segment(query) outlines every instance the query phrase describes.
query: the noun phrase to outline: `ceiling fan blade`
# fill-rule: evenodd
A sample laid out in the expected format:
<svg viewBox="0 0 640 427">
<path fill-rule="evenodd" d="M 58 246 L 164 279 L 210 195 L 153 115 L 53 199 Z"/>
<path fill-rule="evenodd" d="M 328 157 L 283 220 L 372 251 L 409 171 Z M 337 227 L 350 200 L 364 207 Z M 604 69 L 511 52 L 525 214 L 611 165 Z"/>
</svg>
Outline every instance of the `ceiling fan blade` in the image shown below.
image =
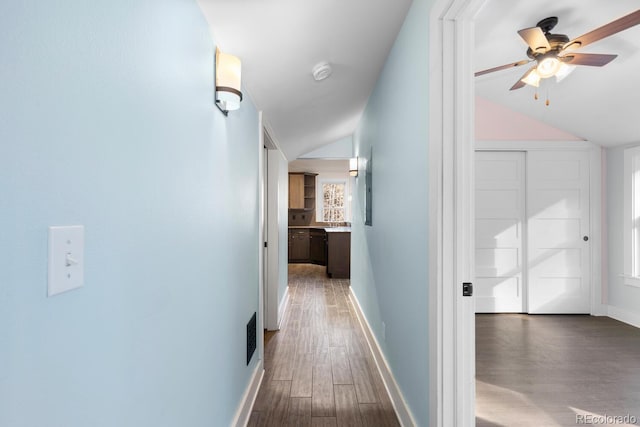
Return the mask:
<svg viewBox="0 0 640 427">
<path fill-rule="evenodd" d="M 607 64 L 617 57 L 619 55 L 611 54 L 597 54 L 575 53 L 569 53 L 558 58 L 563 62 L 572 65 L 600 66 L 603 66 Z"/>
<path fill-rule="evenodd" d="M 516 67 L 527 64 L 528 63 L 532 61 L 530 60 L 523 60 L 516 62 L 496 67 L 480 71 L 473 74 L 477 77 L 486 74 L 502 70 Z"/>
<path fill-rule="evenodd" d="M 640 9 L 596 29 L 570 41 L 564 45 L 563 49 L 574 49 L 582 47 L 622 31 L 636 25 L 640 24 Z"/>
<path fill-rule="evenodd" d="M 525 72 L 520 78 L 510 89 L 510 90 L 514 90 L 519 89 L 525 86 L 526 86 L 526 84 L 523 80 L 532 70 L 536 68 L 535 66 Z"/>
<path fill-rule="evenodd" d="M 518 31 L 518 33 L 531 49 L 534 52 L 539 52 L 543 53 L 551 49 L 551 47 L 544 33 L 540 27 L 532 27 L 524 29 Z"/>
<path fill-rule="evenodd" d="M 526 83 L 525 83 L 520 80 L 517 81 L 510 89 L 511 91 L 514 90 L 522 88 L 522 87 L 526 86 Z"/>
</svg>

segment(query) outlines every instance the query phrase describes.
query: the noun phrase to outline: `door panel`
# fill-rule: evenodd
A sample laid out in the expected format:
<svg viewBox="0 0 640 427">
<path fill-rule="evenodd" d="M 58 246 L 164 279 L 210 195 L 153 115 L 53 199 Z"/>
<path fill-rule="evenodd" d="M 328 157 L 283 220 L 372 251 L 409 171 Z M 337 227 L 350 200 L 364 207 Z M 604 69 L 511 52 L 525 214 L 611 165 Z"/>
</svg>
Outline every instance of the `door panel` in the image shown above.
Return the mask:
<svg viewBox="0 0 640 427">
<path fill-rule="evenodd" d="M 518 298 L 520 286 L 518 277 L 485 277 L 481 278 L 478 278 L 476 282 L 477 286 L 476 296 L 479 298 L 493 298 L 499 300 L 503 298 Z"/>
<path fill-rule="evenodd" d="M 523 236 L 525 208 L 525 154 L 521 152 L 476 152 L 476 189 L 475 193 L 476 219 L 475 227 L 476 231 L 476 312 L 523 312 Z"/>
<path fill-rule="evenodd" d="M 589 233 L 589 162 L 588 153 L 575 151 L 561 152 L 528 152 L 527 159 L 527 190 L 528 244 L 528 313 L 590 313 L 590 295 L 589 242 L 582 239 Z"/>
</svg>

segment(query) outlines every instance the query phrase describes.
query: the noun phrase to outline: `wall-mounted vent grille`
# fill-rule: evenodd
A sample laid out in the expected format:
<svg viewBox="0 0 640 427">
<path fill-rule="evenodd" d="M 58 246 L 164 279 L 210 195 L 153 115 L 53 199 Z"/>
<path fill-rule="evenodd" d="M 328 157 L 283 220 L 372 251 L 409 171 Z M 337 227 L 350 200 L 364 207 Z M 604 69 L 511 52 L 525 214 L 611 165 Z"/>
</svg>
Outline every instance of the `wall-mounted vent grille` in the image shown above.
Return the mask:
<svg viewBox="0 0 640 427">
<path fill-rule="evenodd" d="M 257 343 L 257 331 L 256 314 L 255 311 L 247 326 L 247 359 L 246 363 L 248 366 L 256 349 Z"/>
</svg>

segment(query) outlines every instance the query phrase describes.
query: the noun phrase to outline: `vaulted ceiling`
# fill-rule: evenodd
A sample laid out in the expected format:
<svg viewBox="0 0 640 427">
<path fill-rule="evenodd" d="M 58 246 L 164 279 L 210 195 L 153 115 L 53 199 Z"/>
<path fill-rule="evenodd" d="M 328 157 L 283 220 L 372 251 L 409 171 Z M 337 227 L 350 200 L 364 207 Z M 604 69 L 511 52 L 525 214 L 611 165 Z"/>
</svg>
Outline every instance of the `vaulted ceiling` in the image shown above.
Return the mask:
<svg viewBox="0 0 640 427">
<path fill-rule="evenodd" d="M 640 141 L 640 24 L 582 48 L 577 52 L 617 54 L 617 58 L 604 67 L 579 66 L 564 80 L 558 83 L 549 78 L 539 90 L 540 100 L 534 100 L 535 89 L 529 86 L 513 91 L 509 90 L 528 69 L 527 65 L 476 77 L 476 93 L 484 98 L 534 118 L 586 140 L 606 146 L 618 145 Z M 607 23 L 637 10 L 640 6 L 637 0 L 618 0 L 614 2 L 597 0 L 538 0 L 534 2 L 506 0 L 488 0 L 477 16 L 476 33 L 475 67 L 477 71 L 525 59 L 527 46 L 516 32 L 521 29 L 535 26 L 538 21 L 549 16 L 559 17 L 559 24 L 550 32 L 565 34 L 573 39 Z M 550 103 L 549 107 L 544 104 L 548 96 Z"/>
<path fill-rule="evenodd" d="M 388 54 L 406 15 L 411 0 L 216 0 L 198 0 L 220 49 L 237 56 L 242 60 L 243 87 L 264 115 L 273 136 L 290 160 L 319 147 L 336 141 L 353 133 Z M 332 76 L 319 83 L 312 78 L 312 68 L 325 60 L 333 66 Z"/>
<path fill-rule="evenodd" d="M 412 0 L 310 0 L 302 2 L 295 0 L 198 0 L 220 49 L 238 56 L 243 60 L 243 87 L 259 109 L 263 111 L 266 123 L 288 159 L 292 160 L 303 154 L 353 133 Z M 479 96 L 587 140 L 607 146 L 640 142 L 640 79 L 636 76 L 640 68 L 640 25 L 584 47 L 580 52 L 618 54 L 618 58 L 604 67 L 579 67 L 561 83 L 548 81 L 539 90 L 540 100 L 534 100 L 534 89 L 530 86 L 514 91 L 508 91 L 527 69 L 527 65 L 475 78 L 476 92 Z M 543 18 L 557 15 L 559 22 L 552 32 L 575 38 L 639 8 L 638 0 L 617 0 L 613 2 L 598 0 L 538 0 L 534 2 L 505 0 L 487 0 L 476 20 L 475 71 L 525 59 L 527 47 L 516 30 L 534 26 Z M 312 76 L 312 68 L 325 60 L 333 66 L 333 74 L 326 80 L 317 83 Z M 550 105 L 544 106 L 548 97 Z"/>
</svg>

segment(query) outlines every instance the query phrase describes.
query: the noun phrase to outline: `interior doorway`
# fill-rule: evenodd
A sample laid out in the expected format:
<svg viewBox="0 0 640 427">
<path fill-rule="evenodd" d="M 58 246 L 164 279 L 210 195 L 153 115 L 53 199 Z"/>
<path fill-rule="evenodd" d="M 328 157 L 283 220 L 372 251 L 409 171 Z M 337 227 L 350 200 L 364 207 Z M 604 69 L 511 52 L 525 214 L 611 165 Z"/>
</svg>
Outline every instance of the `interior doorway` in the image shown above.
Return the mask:
<svg viewBox="0 0 640 427">
<path fill-rule="evenodd" d="M 282 216 L 281 199 L 285 197 L 281 190 L 282 185 L 281 154 L 266 128 L 263 128 L 263 156 L 264 182 L 263 186 L 264 196 L 264 204 L 263 208 L 264 222 L 263 239 L 261 243 L 264 261 L 263 269 L 264 279 L 262 289 L 264 297 L 263 302 L 263 315 L 264 319 L 263 328 L 268 331 L 274 331 L 278 329 L 280 317 L 280 310 L 278 298 L 278 291 L 281 281 L 286 280 L 286 276 L 282 277 L 283 264 L 287 261 L 282 259 L 283 255 L 281 250 L 283 236 L 280 236 Z"/>
<path fill-rule="evenodd" d="M 269 233 L 269 211 L 268 207 L 269 183 L 269 156 L 266 144 L 263 148 L 262 168 L 263 172 L 263 186 L 262 190 L 263 198 L 262 208 L 263 212 L 263 221 L 262 234 L 263 246 L 261 252 L 263 261 L 262 264 L 262 295 L 268 295 L 269 277 L 269 255 L 268 251 Z M 267 327 L 267 320 L 269 307 L 268 304 L 268 298 L 263 298 L 262 304 L 263 330 L 264 330 L 263 345 L 266 346 L 270 337 Z M 263 131 L 265 141 L 267 138 L 266 131 Z"/>
<path fill-rule="evenodd" d="M 539 150 L 535 151 L 476 151 L 475 197 L 476 233 L 476 313 L 514 312 L 536 314 L 550 313 L 561 314 L 587 314 L 591 312 L 591 275 L 590 176 L 588 151 Z"/>
<path fill-rule="evenodd" d="M 475 229 L 473 197 L 474 187 L 474 70 L 473 62 L 474 42 L 474 22 L 479 11 L 487 0 L 439 0 L 430 12 L 430 61 L 433 65 L 430 74 L 429 96 L 430 100 L 429 122 L 430 126 L 430 190 L 433 213 L 430 217 L 431 244 L 430 249 L 430 316 L 431 379 L 430 400 L 431 426 L 475 426 L 475 300 L 463 295 L 464 282 L 474 281 Z M 600 182 L 592 180 L 590 188 L 591 252 L 591 281 L 590 310 L 593 315 L 606 315 L 606 307 L 602 304 L 601 271 L 601 233 L 600 215 L 601 197 Z M 601 176 L 600 151 L 590 147 L 590 168 L 592 176 Z M 510 141 L 504 141 L 513 149 L 518 145 Z"/>
</svg>

